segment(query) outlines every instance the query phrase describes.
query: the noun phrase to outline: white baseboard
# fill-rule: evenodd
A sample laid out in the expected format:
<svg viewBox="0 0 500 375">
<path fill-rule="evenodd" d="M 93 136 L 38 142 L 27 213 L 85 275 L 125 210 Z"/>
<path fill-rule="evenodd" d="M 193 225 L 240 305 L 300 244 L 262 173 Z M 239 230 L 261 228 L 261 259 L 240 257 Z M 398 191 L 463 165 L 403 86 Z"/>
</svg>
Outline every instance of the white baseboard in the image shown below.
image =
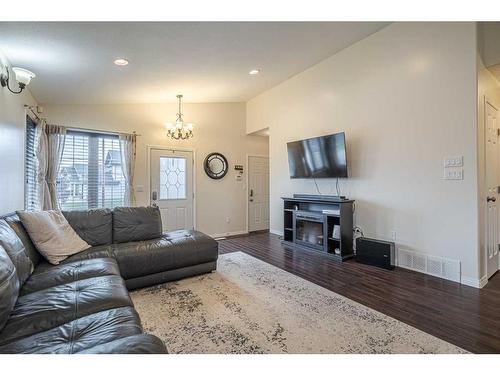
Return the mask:
<svg viewBox="0 0 500 375">
<path fill-rule="evenodd" d="M 208 235 L 213 238 L 218 238 L 234 236 L 239 235 L 248 234 L 248 232 L 244 230 L 240 230 L 242 231 L 236 231 L 223 233 L 213 234 Z"/>
<path fill-rule="evenodd" d="M 488 280 L 486 276 L 484 276 L 480 279 L 479 279 L 468 277 L 461 277 L 461 284 L 469 286 L 476 288 L 482 288 L 487 284 Z"/>
<path fill-rule="evenodd" d="M 270 233 L 280 236 L 283 236 L 283 232 L 278 230 L 270 229 Z"/>
</svg>

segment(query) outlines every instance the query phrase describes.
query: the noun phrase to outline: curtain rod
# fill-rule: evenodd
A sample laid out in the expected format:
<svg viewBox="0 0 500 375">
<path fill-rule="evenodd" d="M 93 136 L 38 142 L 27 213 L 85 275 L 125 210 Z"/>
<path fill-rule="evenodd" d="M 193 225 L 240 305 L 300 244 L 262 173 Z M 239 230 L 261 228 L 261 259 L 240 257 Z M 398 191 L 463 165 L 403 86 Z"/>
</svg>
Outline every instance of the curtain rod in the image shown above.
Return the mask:
<svg viewBox="0 0 500 375">
<path fill-rule="evenodd" d="M 143 135 L 139 134 L 135 131 L 134 131 L 131 133 L 117 132 L 113 131 L 109 131 L 97 129 L 95 129 L 80 127 L 70 126 L 72 127 L 66 127 L 70 130 L 81 131 L 85 131 L 97 133 L 106 134 L 112 134 L 116 135 L 123 134 L 133 134 L 137 136 L 141 136 Z"/>
<path fill-rule="evenodd" d="M 24 107 L 25 109 L 30 111 L 36 118 L 36 119 L 41 120 L 42 118 L 35 112 L 36 106 L 33 106 L 25 104 Z"/>
<path fill-rule="evenodd" d="M 128 133 L 124 133 L 109 131 L 100 130 L 87 128 L 77 127 L 69 127 L 68 129 L 72 130 L 89 131 L 97 133 L 108 134 L 115 134 L 117 135 L 122 134 L 126 134 Z M 35 110 L 38 107 L 25 104 L 24 107 L 29 110 L 30 110 L 33 115 L 39 120 L 43 119 L 47 119 L 39 116 L 38 116 Z M 137 136 L 141 136 L 141 134 L 138 134 L 135 130 L 131 133 Z"/>
</svg>

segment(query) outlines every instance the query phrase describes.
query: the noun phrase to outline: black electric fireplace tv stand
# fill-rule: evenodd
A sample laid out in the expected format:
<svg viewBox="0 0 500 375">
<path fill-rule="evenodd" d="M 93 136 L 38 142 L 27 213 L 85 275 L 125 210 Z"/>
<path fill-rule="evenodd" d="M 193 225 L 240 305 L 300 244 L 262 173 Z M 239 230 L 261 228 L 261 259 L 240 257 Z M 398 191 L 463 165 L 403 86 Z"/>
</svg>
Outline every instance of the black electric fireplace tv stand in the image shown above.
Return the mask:
<svg viewBox="0 0 500 375">
<path fill-rule="evenodd" d="M 353 257 L 353 207 L 354 201 L 343 197 L 315 195 L 295 194 L 293 197 L 282 197 L 284 204 L 283 214 L 284 218 L 283 239 L 282 243 L 286 248 L 319 251 L 342 261 Z"/>
</svg>

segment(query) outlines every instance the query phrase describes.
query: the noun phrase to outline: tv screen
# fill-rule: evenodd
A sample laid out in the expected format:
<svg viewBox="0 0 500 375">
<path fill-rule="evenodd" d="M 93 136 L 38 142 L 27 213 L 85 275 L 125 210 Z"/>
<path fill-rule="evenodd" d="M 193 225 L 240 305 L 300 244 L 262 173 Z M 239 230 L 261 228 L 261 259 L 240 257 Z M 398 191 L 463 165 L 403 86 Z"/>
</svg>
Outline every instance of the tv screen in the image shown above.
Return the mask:
<svg viewBox="0 0 500 375">
<path fill-rule="evenodd" d="M 347 163 L 345 141 L 345 132 L 330 135 L 291 142 L 287 143 L 290 178 L 327 178 L 348 177 Z"/>
</svg>

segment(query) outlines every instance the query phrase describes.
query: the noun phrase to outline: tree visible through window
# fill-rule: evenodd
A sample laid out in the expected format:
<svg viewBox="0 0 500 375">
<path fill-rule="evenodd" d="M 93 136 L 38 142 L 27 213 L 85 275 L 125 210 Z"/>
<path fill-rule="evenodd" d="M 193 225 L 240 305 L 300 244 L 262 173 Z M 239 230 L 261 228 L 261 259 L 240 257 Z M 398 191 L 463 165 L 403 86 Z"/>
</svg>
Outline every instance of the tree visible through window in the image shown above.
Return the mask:
<svg viewBox="0 0 500 375">
<path fill-rule="evenodd" d="M 57 180 L 57 190 L 59 203 L 61 210 L 74 210 L 96 208 L 111 208 L 124 205 L 125 180 L 123 175 L 118 136 L 113 135 L 80 131 L 68 131 L 65 140 L 64 150 Z"/>
</svg>

